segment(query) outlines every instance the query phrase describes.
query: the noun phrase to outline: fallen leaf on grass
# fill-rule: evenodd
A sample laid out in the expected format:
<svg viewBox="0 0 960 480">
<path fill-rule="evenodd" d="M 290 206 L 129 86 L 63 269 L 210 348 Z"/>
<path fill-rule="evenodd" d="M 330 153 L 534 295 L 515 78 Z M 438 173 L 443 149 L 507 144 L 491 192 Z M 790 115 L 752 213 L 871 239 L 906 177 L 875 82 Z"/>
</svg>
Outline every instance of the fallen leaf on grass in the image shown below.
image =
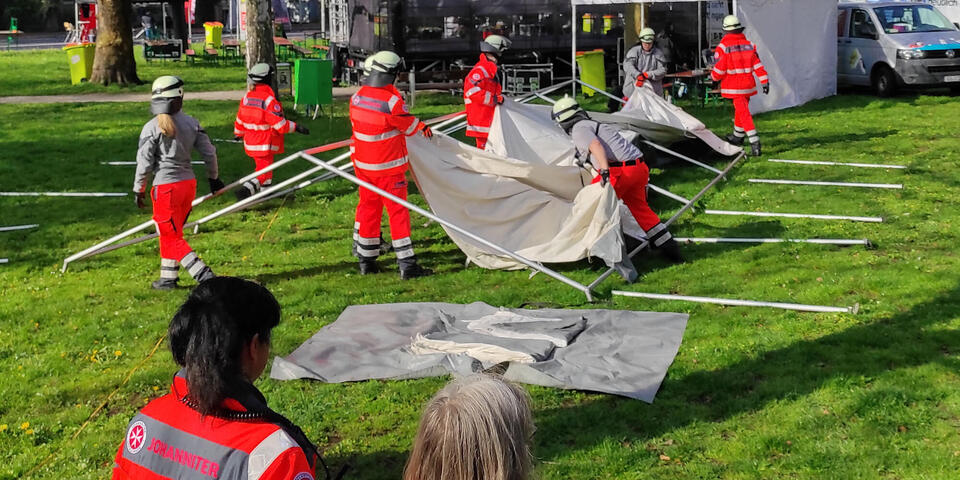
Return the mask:
<svg viewBox="0 0 960 480">
<path fill-rule="evenodd" d="M 672 459 L 668 456 L 663 454 L 659 454 L 659 459 L 663 461 L 668 461 Z"/>
</svg>

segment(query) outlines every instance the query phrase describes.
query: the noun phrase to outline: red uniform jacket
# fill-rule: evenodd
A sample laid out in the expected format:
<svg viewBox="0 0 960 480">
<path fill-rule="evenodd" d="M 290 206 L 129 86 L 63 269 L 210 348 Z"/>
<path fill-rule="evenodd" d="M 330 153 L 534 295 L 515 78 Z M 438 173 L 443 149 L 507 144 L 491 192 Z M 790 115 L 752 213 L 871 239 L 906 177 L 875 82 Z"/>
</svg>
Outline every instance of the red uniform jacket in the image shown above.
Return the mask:
<svg viewBox="0 0 960 480">
<path fill-rule="evenodd" d="M 722 39 L 715 52 L 716 63 L 711 73 L 711 78 L 715 81 L 721 81 L 721 94 L 724 98 L 749 97 L 757 93 L 756 82 L 754 78 L 754 72 L 762 85 L 768 83 L 768 75 L 757 53 L 756 45 L 746 39 L 742 33 L 728 33 Z"/>
<path fill-rule="evenodd" d="M 493 119 L 498 100 L 502 95 L 502 87 L 497 80 L 497 65 L 488 59 L 485 54 L 481 54 L 479 61 L 468 74 L 465 79 L 463 90 L 466 113 L 466 136 L 487 138 Z"/>
<path fill-rule="evenodd" d="M 407 149 L 405 136 L 410 136 L 425 128 L 426 124 L 410 114 L 397 89 L 392 84 L 382 87 L 362 86 L 359 91 L 352 96 L 349 113 L 353 132 L 353 143 L 350 148 L 352 160 L 356 169 L 363 170 L 368 177 L 379 177 L 405 173 L 408 167 Z"/>
<path fill-rule="evenodd" d="M 223 408 L 238 417 L 229 419 L 211 415 L 205 417 L 182 401 L 187 393 L 186 379 L 179 374 L 175 377 L 170 393 L 149 403 L 130 423 L 116 457 L 112 476 L 113 480 L 144 479 L 227 479 L 314 480 L 313 471 L 303 450 L 281 427 L 250 414 L 243 418 L 246 411 L 235 399 L 224 400 Z"/>
<path fill-rule="evenodd" d="M 282 106 L 273 94 L 272 88 L 264 84 L 256 84 L 253 89 L 247 92 L 241 101 L 234 127 L 234 135 L 243 137 L 245 150 L 248 156 L 259 156 L 284 153 L 284 135 L 295 131 L 296 126 L 294 122 L 285 119 Z"/>
</svg>

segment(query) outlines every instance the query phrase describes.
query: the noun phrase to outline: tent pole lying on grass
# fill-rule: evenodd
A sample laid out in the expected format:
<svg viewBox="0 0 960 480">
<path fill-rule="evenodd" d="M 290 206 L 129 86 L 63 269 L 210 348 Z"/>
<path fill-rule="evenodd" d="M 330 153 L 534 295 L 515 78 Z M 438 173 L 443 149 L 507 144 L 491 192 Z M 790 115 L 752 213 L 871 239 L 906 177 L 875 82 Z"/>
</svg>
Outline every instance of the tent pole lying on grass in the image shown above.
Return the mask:
<svg viewBox="0 0 960 480">
<path fill-rule="evenodd" d="M 23 230 L 35 228 L 39 228 L 39 224 L 29 224 L 27 225 L 20 225 L 14 226 L 0 227 L 0 232 Z"/>
<path fill-rule="evenodd" d="M 748 180 L 751 183 L 773 184 L 796 185 L 833 186 L 846 187 L 874 188 L 889 189 L 903 189 L 903 184 L 888 184 L 866 183 L 835 182 L 819 181 L 788 180 L 782 179 L 760 179 L 752 178 Z"/>
<path fill-rule="evenodd" d="M 0 192 L 0 196 L 41 196 L 64 197 L 123 197 L 129 195 L 126 193 L 100 192 Z"/>
<path fill-rule="evenodd" d="M 61 272 L 65 272 L 68 266 L 71 262 L 97 254 L 99 250 L 128 236 L 141 231 L 156 224 L 152 219 L 75 254 L 64 260 Z M 245 176 L 226 186 L 215 194 L 209 193 L 194 200 L 191 205 L 194 207 L 213 197 L 221 195 L 249 180 L 269 171 L 271 171 L 297 158 L 296 156 L 292 155 L 273 163 L 269 166 Z"/>
<path fill-rule="evenodd" d="M 677 242 L 686 243 L 804 243 L 817 244 L 840 245 L 857 245 L 872 246 L 871 242 L 867 239 L 796 239 L 774 238 L 734 238 L 694 237 L 690 238 L 682 237 L 674 237 Z"/>
<path fill-rule="evenodd" d="M 824 161 L 789 160 L 781 159 L 768 159 L 769 162 L 784 163 L 796 164 L 813 165 L 843 166 L 850 167 L 873 168 L 900 169 L 906 169 L 906 166 L 900 165 L 877 164 L 855 163 L 844 163 Z"/>
<path fill-rule="evenodd" d="M 8 263 L 9 260 L 6 258 L 0 258 L 0 264 L 3 264 Z"/>
<path fill-rule="evenodd" d="M 667 148 L 645 139 L 643 141 L 644 143 L 664 152 L 669 154 L 675 157 L 716 173 L 720 173 L 720 170 L 701 162 L 686 156 L 673 151 Z"/>
<path fill-rule="evenodd" d="M 765 217 L 800 218 L 828 220 L 844 220 L 877 223 L 882 223 L 884 218 L 880 217 L 855 216 L 833 215 L 811 214 L 782 213 L 764 212 L 712 210 L 708 209 L 702 212 L 706 214 L 717 215 L 746 216 Z"/>
<path fill-rule="evenodd" d="M 308 154 L 303 154 L 304 158 L 316 164 L 319 168 L 323 168 L 357 185 L 372 191 L 406 208 L 441 224 L 467 237 L 514 259 L 533 269 L 537 270 L 582 292 L 586 295 L 588 301 L 592 301 L 592 293 L 589 288 L 553 270 L 543 266 L 503 247 L 493 243 L 486 239 L 470 232 L 432 213 L 360 179 Z"/>
<path fill-rule="evenodd" d="M 656 299 L 661 300 L 674 300 L 735 306 L 767 307 L 810 312 L 841 313 L 847 313 L 856 314 L 859 310 L 859 304 L 849 307 L 839 307 L 786 303 L 744 300 L 681 295 L 646 293 L 613 290 L 612 294 L 621 296 Z"/>
<path fill-rule="evenodd" d="M 683 213 L 692 208 L 693 204 L 701 198 L 746 155 L 742 152 L 730 162 L 723 171 L 722 171 L 704 187 L 677 212 L 663 224 L 668 227 L 678 219 Z M 610 268 L 587 286 L 591 290 L 594 288 L 614 272 L 614 268 Z M 632 258 L 643 249 L 650 244 L 645 240 L 628 255 Z"/>
<path fill-rule="evenodd" d="M 650 183 L 647 183 L 648 187 L 652 190 L 660 194 L 684 204 L 688 203 L 690 200 Z"/>
</svg>

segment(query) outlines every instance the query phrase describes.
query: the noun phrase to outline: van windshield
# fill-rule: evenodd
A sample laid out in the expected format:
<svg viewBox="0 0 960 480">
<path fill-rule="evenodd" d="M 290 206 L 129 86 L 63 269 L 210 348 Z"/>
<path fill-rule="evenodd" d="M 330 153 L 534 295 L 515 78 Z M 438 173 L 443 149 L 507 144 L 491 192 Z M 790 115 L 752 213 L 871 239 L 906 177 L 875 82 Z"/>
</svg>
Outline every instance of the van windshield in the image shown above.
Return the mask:
<svg viewBox="0 0 960 480">
<path fill-rule="evenodd" d="M 953 31 L 955 27 L 937 10 L 929 5 L 906 5 L 902 6 L 889 6 L 873 8 L 885 32 L 889 34 L 920 32 Z"/>
</svg>

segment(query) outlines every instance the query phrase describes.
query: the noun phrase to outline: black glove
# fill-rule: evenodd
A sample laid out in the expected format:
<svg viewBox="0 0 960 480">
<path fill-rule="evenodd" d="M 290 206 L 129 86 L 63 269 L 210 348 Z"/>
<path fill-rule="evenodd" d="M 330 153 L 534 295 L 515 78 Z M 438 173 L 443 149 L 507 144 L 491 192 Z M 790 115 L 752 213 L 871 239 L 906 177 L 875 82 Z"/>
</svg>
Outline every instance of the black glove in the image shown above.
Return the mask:
<svg viewBox="0 0 960 480">
<path fill-rule="evenodd" d="M 145 200 L 145 192 L 137 192 L 135 196 L 135 201 L 136 205 L 139 209 L 143 209 L 146 205 Z"/>
<path fill-rule="evenodd" d="M 296 124 L 295 130 L 296 132 L 301 134 L 308 135 L 310 134 L 310 130 L 305 126 L 301 124 Z"/>
<path fill-rule="evenodd" d="M 243 137 L 238 135 L 235 135 L 233 139 L 236 142 L 241 142 L 243 139 Z"/>
<path fill-rule="evenodd" d="M 208 178 L 209 188 L 210 186 L 210 192 L 214 194 L 223 189 L 226 185 L 218 178 L 212 179 Z"/>
<path fill-rule="evenodd" d="M 610 179 L 610 173 L 608 169 L 603 169 L 599 171 L 599 172 L 601 179 L 601 186 L 605 186 L 609 183 Z"/>
<path fill-rule="evenodd" d="M 769 83 L 762 85 L 762 90 L 765 95 L 769 93 L 770 88 Z"/>
<path fill-rule="evenodd" d="M 425 125 L 421 132 L 424 137 L 429 139 L 433 137 L 433 133 L 431 128 L 430 130 L 430 127 Z"/>
</svg>

